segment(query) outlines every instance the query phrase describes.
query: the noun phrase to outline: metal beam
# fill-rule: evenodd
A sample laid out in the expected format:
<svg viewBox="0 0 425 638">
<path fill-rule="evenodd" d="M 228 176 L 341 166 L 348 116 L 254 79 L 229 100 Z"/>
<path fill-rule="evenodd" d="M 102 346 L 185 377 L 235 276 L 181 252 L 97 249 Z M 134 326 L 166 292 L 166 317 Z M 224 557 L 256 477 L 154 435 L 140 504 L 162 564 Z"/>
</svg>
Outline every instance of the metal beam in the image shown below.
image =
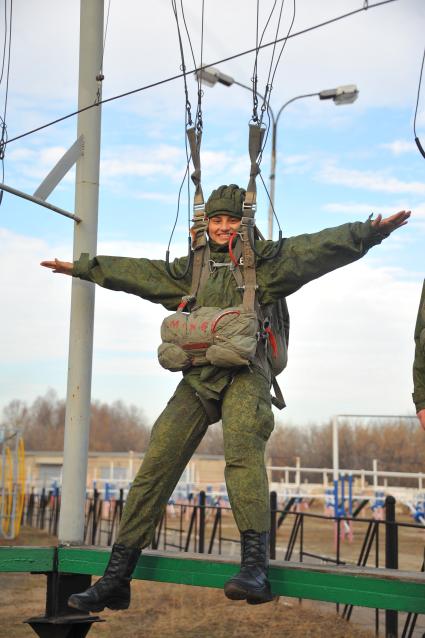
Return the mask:
<svg viewBox="0 0 425 638">
<path fill-rule="evenodd" d="M 278 595 L 360 606 L 421 614 L 425 613 L 425 574 L 420 572 L 347 566 L 313 565 L 302 563 L 279 561 L 271 561 L 270 578 L 273 594 Z M 144 550 L 132 577 L 150 581 L 184 584 L 217 588 L 223 588 L 224 582 L 238 570 L 238 561 L 220 557 L 203 556 L 188 553 L 184 555 L 148 550 Z M 0 547 L 0 572 L 46 572 L 54 570 L 54 548 L 38 547 Z M 102 575 L 109 559 L 110 549 L 93 547 L 59 547 L 57 567 L 60 573 Z"/>
<path fill-rule="evenodd" d="M 0 191 L 5 191 L 39 205 L 59 214 L 74 220 L 77 223 L 81 222 L 81 218 L 60 208 L 34 196 L 32 196 L 19 190 L 13 188 L 3 183 L 0 183 Z"/>
<path fill-rule="evenodd" d="M 273 593 L 279 595 L 376 608 L 418 613 L 425 613 L 425 574 L 418 572 L 345 566 L 315 565 L 281 561 L 271 561 L 270 578 Z M 151 550 L 143 552 L 133 577 L 145 580 L 221 588 L 227 579 L 238 570 L 238 562 L 220 557 L 205 557 L 188 553 L 184 556 Z M 102 575 L 109 558 L 109 550 L 96 548 L 58 548 L 59 570 L 64 572 Z"/>
<path fill-rule="evenodd" d="M 50 194 L 83 153 L 84 145 L 84 139 L 83 135 L 81 135 L 66 152 L 49 173 L 34 193 L 34 197 L 45 201 Z"/>
<path fill-rule="evenodd" d="M 53 570 L 54 564 L 55 547 L 24 547 L 2 546 L 0 549 L 0 572 L 48 572 Z"/>
</svg>

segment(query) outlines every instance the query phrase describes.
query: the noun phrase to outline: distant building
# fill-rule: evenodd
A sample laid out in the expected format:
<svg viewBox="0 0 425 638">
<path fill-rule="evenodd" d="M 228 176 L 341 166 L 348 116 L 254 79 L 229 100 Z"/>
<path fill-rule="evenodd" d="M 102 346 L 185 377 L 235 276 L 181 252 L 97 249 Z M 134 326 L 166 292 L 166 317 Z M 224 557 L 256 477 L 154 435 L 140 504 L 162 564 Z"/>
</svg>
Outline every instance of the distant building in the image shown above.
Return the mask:
<svg viewBox="0 0 425 638">
<path fill-rule="evenodd" d="M 87 476 L 87 487 L 90 491 L 94 487 L 104 492 L 106 484 L 115 491 L 121 488 L 127 489 L 135 476 L 143 458 L 144 453 L 128 452 L 89 452 Z M 197 492 L 201 489 L 216 493 L 223 493 L 225 489 L 224 472 L 225 463 L 222 455 L 195 454 L 189 462 L 181 477 L 179 484 L 179 490 L 186 492 L 193 489 Z M 43 488 L 48 489 L 61 485 L 63 460 L 63 453 L 59 451 L 26 451 L 26 483 L 28 492 L 34 488 L 37 492 Z"/>
</svg>

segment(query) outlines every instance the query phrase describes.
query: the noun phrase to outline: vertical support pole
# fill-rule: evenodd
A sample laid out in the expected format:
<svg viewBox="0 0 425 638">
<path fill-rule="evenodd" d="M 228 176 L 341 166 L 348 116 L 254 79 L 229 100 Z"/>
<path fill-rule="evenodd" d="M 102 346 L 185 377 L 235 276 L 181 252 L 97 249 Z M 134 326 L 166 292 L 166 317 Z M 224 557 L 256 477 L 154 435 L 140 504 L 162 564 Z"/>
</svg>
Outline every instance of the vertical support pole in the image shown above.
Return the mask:
<svg viewBox="0 0 425 638">
<path fill-rule="evenodd" d="M 376 491 L 378 487 L 378 473 L 377 475 L 378 469 L 378 461 L 377 459 L 373 459 L 373 482 L 374 490 Z"/>
<path fill-rule="evenodd" d="M 333 478 L 334 482 L 338 480 L 339 476 L 339 455 L 338 432 L 338 417 L 334 416 L 332 419 L 332 439 L 333 461 Z"/>
<path fill-rule="evenodd" d="M 1 428 L 0 433 L 0 443 L 2 443 L 1 473 L 1 483 L 0 506 L 0 537 L 5 536 L 5 532 L 6 512 L 5 506 L 6 500 L 6 483 L 5 479 L 6 475 L 6 446 L 4 442 L 5 436 L 5 430 Z"/>
<path fill-rule="evenodd" d="M 295 484 L 298 492 L 300 491 L 301 479 L 301 474 L 300 470 L 301 466 L 301 461 L 299 456 L 297 456 L 296 459 L 296 465 L 295 480 Z"/>
<path fill-rule="evenodd" d="M 206 496 L 205 491 L 202 490 L 199 494 L 199 529 L 198 552 L 201 553 L 205 553 L 205 514 Z"/>
<path fill-rule="evenodd" d="M 348 512 L 350 517 L 352 517 L 353 513 L 353 476 L 351 472 L 348 476 L 348 488 L 349 492 L 348 497 Z"/>
<path fill-rule="evenodd" d="M 270 493 L 270 510 L 271 520 L 269 540 L 270 544 L 270 559 L 276 559 L 276 533 L 277 527 L 276 523 L 277 511 L 277 494 L 275 490 Z"/>
<path fill-rule="evenodd" d="M 337 519 L 339 515 L 339 484 L 338 477 L 334 482 L 333 490 L 334 500 L 334 504 L 333 502 L 334 508 L 334 518 Z"/>
<path fill-rule="evenodd" d="M 90 412 L 94 309 L 94 285 L 74 278 L 72 285 L 67 397 L 65 427 L 62 503 L 59 531 L 60 542 L 64 544 L 82 544 L 84 535 L 84 504 L 85 500 Z M 81 253 L 87 253 L 91 256 L 95 256 L 97 243 L 97 224 L 101 122 L 101 106 L 87 110 L 78 116 L 77 138 L 82 135 L 84 139 L 84 154 L 77 160 L 75 208 L 82 221 L 74 226 L 74 259 L 78 259 Z M 101 66 L 103 31 L 103 0 L 80 0 L 80 42 L 78 107 L 82 108 L 94 103 L 97 97 L 98 85 L 96 78 Z"/>
<path fill-rule="evenodd" d="M 133 450 L 129 450 L 128 469 L 128 482 L 132 482 L 134 477 L 134 468 L 133 470 L 134 464 L 134 454 Z"/>
<path fill-rule="evenodd" d="M 386 522 L 385 527 L 386 532 L 385 537 L 385 567 L 388 569 L 398 569 L 398 529 L 395 523 L 396 519 L 396 515 L 395 508 L 396 502 L 394 497 L 390 495 L 385 498 L 385 518 Z M 398 634 L 398 612 L 393 610 L 385 610 L 385 638 L 397 638 Z"/>
</svg>

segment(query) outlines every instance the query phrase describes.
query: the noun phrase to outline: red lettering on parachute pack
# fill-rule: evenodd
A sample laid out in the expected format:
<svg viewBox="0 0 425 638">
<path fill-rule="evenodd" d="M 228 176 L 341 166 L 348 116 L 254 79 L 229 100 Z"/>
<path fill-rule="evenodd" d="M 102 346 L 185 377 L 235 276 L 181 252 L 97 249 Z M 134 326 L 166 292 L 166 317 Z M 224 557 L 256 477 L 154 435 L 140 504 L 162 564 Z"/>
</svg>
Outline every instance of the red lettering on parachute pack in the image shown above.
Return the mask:
<svg viewBox="0 0 425 638">
<path fill-rule="evenodd" d="M 180 323 L 179 320 L 178 320 L 175 319 L 170 322 L 171 329 L 172 328 L 178 329 Z"/>
<path fill-rule="evenodd" d="M 201 331 L 205 333 L 206 331 L 207 333 L 208 325 L 208 321 L 204 321 L 200 326 Z"/>
<path fill-rule="evenodd" d="M 196 324 L 192 323 L 189 324 L 189 329 L 191 332 L 196 330 Z"/>
</svg>

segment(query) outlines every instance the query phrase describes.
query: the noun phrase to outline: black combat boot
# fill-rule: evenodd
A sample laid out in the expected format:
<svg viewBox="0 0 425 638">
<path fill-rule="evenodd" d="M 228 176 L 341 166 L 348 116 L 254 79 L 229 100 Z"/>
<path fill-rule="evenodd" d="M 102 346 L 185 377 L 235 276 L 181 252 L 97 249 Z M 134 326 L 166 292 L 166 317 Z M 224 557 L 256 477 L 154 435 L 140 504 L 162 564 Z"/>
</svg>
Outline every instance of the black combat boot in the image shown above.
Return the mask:
<svg viewBox="0 0 425 638">
<path fill-rule="evenodd" d="M 250 604 L 259 604 L 271 601 L 273 598 L 268 577 L 268 532 L 259 533 L 252 530 L 248 530 L 241 533 L 241 567 L 240 572 L 226 582 L 224 589 L 225 595 L 232 600 L 245 600 Z"/>
<path fill-rule="evenodd" d="M 133 548 L 128 548 L 120 544 L 114 544 L 112 550 L 110 558 L 103 577 L 85 591 L 71 595 L 68 601 L 68 606 L 87 612 L 100 612 L 106 607 L 116 610 L 128 609 L 130 602 L 130 584 L 131 576 L 139 558 L 141 550 Z"/>
</svg>

